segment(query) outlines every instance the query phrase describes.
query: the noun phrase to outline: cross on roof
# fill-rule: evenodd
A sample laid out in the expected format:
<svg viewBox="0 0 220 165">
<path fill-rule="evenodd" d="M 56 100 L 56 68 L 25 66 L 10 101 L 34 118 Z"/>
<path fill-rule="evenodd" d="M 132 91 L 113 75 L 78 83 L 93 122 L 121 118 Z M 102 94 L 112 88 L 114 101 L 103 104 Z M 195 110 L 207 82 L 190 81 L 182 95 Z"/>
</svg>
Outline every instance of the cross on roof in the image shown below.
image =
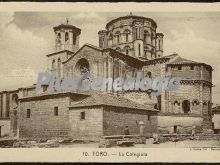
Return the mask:
<svg viewBox="0 0 220 165">
<path fill-rule="evenodd" d="M 66 22 L 68 25 L 69 21 L 68 18 L 66 18 Z"/>
</svg>

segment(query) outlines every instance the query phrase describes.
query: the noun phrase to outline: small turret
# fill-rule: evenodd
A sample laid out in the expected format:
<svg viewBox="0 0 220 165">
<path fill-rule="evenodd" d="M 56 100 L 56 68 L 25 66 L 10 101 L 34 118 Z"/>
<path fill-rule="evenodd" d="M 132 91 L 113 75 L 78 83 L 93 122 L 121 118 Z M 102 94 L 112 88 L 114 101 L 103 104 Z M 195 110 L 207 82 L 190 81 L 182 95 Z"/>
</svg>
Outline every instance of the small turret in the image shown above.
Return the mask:
<svg viewBox="0 0 220 165">
<path fill-rule="evenodd" d="M 66 24 L 62 24 L 57 26 L 53 28 L 55 33 L 55 50 L 56 52 L 64 50 L 67 50 L 75 52 L 79 49 L 79 36 L 81 33 L 81 29 L 78 28 L 74 26 L 69 24 L 69 20 L 67 18 Z"/>
</svg>

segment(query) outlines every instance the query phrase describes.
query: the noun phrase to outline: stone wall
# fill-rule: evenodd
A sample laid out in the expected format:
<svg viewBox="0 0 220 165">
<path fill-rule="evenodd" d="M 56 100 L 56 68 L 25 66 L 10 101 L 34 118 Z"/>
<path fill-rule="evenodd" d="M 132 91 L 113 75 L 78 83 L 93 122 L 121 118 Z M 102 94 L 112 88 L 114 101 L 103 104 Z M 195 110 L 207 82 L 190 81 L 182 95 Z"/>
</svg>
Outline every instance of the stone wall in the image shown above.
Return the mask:
<svg viewBox="0 0 220 165">
<path fill-rule="evenodd" d="M 50 99 L 33 101 L 23 102 L 20 103 L 19 125 L 19 134 L 21 138 L 44 138 L 63 137 L 67 137 L 69 132 L 69 121 L 68 114 L 69 98 L 67 97 L 62 97 L 60 98 L 54 98 Z M 58 107 L 58 116 L 54 116 L 54 107 Z M 30 109 L 30 118 L 27 118 L 27 109 Z"/>
<path fill-rule="evenodd" d="M 10 119 L 0 119 L 1 134 L 0 137 L 4 136 L 8 136 L 10 133 Z"/>
<path fill-rule="evenodd" d="M 89 69 L 91 72 L 91 73 L 96 75 L 97 76 L 104 76 L 104 68 L 105 58 L 103 58 L 102 53 L 102 52 L 88 46 L 84 46 L 79 52 L 74 55 L 74 60 L 71 60 L 64 64 L 64 77 L 79 76 L 79 74 L 80 74 L 76 65 L 79 60 L 83 58 L 87 60 L 89 64 Z"/>
<path fill-rule="evenodd" d="M 151 104 L 154 108 L 154 104 L 155 106 L 158 102 L 156 96 L 153 96 L 149 95 L 145 92 L 124 92 L 126 93 L 122 93 L 121 95 L 126 98 L 131 100 L 140 104 L 148 104 L 146 105 Z"/>
<path fill-rule="evenodd" d="M 201 67 L 199 66 L 194 66 L 192 71 L 190 66 L 181 66 L 180 64 L 181 70 L 178 70 L 178 66 L 168 66 L 168 71 L 170 71 L 171 72 L 173 77 L 180 77 L 182 79 L 191 79 L 200 80 L 201 78 Z"/>
<path fill-rule="evenodd" d="M 182 79 L 199 80 L 205 80 L 211 82 L 212 82 L 211 75 L 212 74 L 210 70 L 210 69 L 206 68 L 208 67 L 196 65 L 192 66 L 188 65 L 184 66 L 185 65 L 180 65 L 178 66 L 168 66 L 167 69 L 170 73 L 171 72 L 173 77 L 180 77 Z M 180 67 L 180 70 L 177 68 Z"/>
<path fill-rule="evenodd" d="M 165 63 L 161 63 L 157 62 L 159 63 L 149 64 L 143 67 L 144 74 L 145 73 L 151 72 L 152 78 L 154 78 L 164 76 L 165 72 Z M 145 74 L 144 77 L 147 77 Z"/>
<path fill-rule="evenodd" d="M 71 108 L 69 112 L 70 131 L 70 136 L 75 140 L 81 140 L 98 141 L 99 137 L 103 135 L 103 110 L 101 107 L 98 107 L 94 108 Z M 81 119 L 81 113 L 84 112 L 85 114 L 85 118 L 83 119 Z"/>
<path fill-rule="evenodd" d="M 144 135 L 147 136 L 151 135 L 152 133 L 157 132 L 157 117 L 155 113 L 150 113 L 149 111 L 141 110 L 134 110 L 122 108 L 112 107 L 106 107 L 104 108 L 103 117 L 103 127 L 104 133 L 103 131 L 104 136 L 113 135 L 123 135 L 124 133 L 125 126 L 128 126 L 130 134 L 139 134 L 140 132 L 140 124 L 141 120 L 144 124 Z"/>
<path fill-rule="evenodd" d="M 210 89 L 211 87 L 201 85 L 203 84 L 195 83 L 189 83 L 187 84 L 181 84 L 178 89 L 179 90 L 170 91 L 166 92 L 166 109 L 162 112 L 169 113 L 184 113 L 183 111 L 182 104 L 184 100 L 188 100 L 190 103 L 190 111 L 187 113 L 192 114 L 207 114 L 208 112 L 208 102 L 211 102 L 211 93 Z M 193 103 L 196 101 L 199 103 L 197 105 Z M 203 103 L 207 103 L 207 106 L 203 106 Z M 178 103 L 178 104 L 175 103 L 179 102 Z"/>
<path fill-rule="evenodd" d="M 203 119 L 202 117 L 190 116 L 158 116 L 158 132 L 161 133 L 174 133 L 174 126 L 177 126 L 177 133 L 192 133 L 193 127 L 196 127 L 196 131 L 202 131 L 202 127 Z"/>
<path fill-rule="evenodd" d="M 220 131 L 220 114 L 214 114 L 212 120 L 212 121 L 214 124 L 214 129 L 219 129 Z"/>
</svg>

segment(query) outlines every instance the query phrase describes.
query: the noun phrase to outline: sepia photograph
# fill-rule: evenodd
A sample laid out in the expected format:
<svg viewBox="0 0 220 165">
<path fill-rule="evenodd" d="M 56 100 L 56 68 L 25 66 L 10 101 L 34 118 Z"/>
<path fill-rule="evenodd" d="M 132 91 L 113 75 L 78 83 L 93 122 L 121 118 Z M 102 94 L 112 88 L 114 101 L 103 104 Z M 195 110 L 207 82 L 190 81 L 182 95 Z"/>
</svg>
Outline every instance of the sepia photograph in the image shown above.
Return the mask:
<svg viewBox="0 0 220 165">
<path fill-rule="evenodd" d="M 94 149 L 90 151 L 82 151 L 80 157 L 105 157 L 112 156 L 131 157 L 138 163 L 138 157 L 148 157 L 148 151 L 155 148 L 159 151 L 165 149 L 184 149 L 190 156 L 190 151 L 209 150 L 219 154 L 220 144 L 220 11 L 205 12 L 201 11 L 170 12 L 134 10 L 125 11 L 122 6 L 121 11 L 86 11 L 69 10 L 59 11 L 6 11 L 0 10 L 0 111 L 0 148 L 21 150 L 25 148 L 31 151 L 37 148 L 41 150 L 55 148 L 60 150 L 73 149 Z M 115 153 L 109 154 L 108 149 L 114 149 Z M 214 161 L 220 161 L 216 156 Z"/>
</svg>

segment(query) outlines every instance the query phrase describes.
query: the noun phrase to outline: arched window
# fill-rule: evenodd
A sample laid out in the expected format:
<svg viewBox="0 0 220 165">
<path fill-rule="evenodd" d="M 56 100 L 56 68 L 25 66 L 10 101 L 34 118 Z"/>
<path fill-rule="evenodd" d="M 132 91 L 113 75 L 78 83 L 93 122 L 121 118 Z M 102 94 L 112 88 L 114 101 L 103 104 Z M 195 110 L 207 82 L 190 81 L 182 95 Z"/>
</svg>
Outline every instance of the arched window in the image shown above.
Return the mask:
<svg viewBox="0 0 220 165">
<path fill-rule="evenodd" d="M 120 46 L 119 48 L 118 46 L 115 50 L 119 52 L 121 52 Z"/>
<path fill-rule="evenodd" d="M 55 63 L 55 58 L 52 62 L 52 70 L 53 72 L 56 68 Z"/>
<path fill-rule="evenodd" d="M 59 32 L 57 35 L 57 42 L 60 43 L 61 43 L 61 34 Z"/>
<path fill-rule="evenodd" d="M 204 102 L 203 105 L 203 114 L 208 114 L 208 106 L 206 102 Z"/>
<path fill-rule="evenodd" d="M 146 30 L 144 30 L 144 42 L 147 42 L 147 39 L 150 35 L 148 31 Z"/>
<path fill-rule="evenodd" d="M 193 112 L 198 111 L 199 107 L 199 101 L 198 100 L 194 100 L 192 103 L 192 111 L 195 111 Z"/>
<path fill-rule="evenodd" d="M 117 44 L 120 43 L 120 31 L 118 31 L 115 33 L 116 41 Z"/>
<path fill-rule="evenodd" d="M 76 36 L 77 35 L 73 34 L 73 45 L 77 44 L 76 43 Z"/>
<path fill-rule="evenodd" d="M 160 48 L 161 44 L 161 40 L 160 39 L 158 44 L 159 50 L 161 50 L 161 46 Z"/>
<path fill-rule="evenodd" d="M 59 57 L 58 60 L 58 76 L 61 76 L 61 61 Z"/>
<path fill-rule="evenodd" d="M 173 104 L 173 111 L 174 113 L 178 113 L 180 108 L 180 103 L 178 101 L 174 101 Z"/>
<path fill-rule="evenodd" d="M 190 110 L 190 101 L 186 100 L 185 99 L 182 103 L 182 106 L 184 114 L 188 114 Z"/>
<path fill-rule="evenodd" d="M 114 34 L 110 33 L 108 38 L 109 40 L 113 40 L 113 35 Z"/>
<path fill-rule="evenodd" d="M 69 33 L 67 32 L 65 32 L 65 41 L 68 41 L 69 39 Z"/>
<path fill-rule="evenodd" d="M 130 31 L 127 29 L 124 31 L 126 43 L 127 42 L 129 41 L 129 37 Z"/>
<path fill-rule="evenodd" d="M 114 78 L 118 78 L 119 76 L 119 66 L 120 68 L 119 64 L 119 60 L 117 59 L 116 59 L 114 61 Z"/>
<path fill-rule="evenodd" d="M 129 46 L 125 46 L 124 48 L 126 56 L 127 54 L 128 56 L 129 52 L 130 47 Z"/>
<path fill-rule="evenodd" d="M 135 27 L 135 39 L 141 39 L 141 28 L 139 27 Z"/>
<path fill-rule="evenodd" d="M 151 72 L 148 72 L 147 74 L 149 78 L 152 78 L 152 76 Z"/>
<path fill-rule="evenodd" d="M 138 44 L 138 55 L 141 56 L 141 46 L 142 45 Z"/>
</svg>

